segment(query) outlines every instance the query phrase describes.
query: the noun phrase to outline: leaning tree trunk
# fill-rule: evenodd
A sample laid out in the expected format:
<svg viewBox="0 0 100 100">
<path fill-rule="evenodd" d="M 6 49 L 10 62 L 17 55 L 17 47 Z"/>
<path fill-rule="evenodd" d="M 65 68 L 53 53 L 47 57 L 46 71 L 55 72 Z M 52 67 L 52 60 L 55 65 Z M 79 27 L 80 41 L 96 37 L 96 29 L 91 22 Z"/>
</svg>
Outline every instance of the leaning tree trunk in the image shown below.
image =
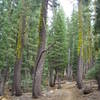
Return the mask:
<svg viewBox="0 0 100 100">
<path fill-rule="evenodd" d="M 45 58 L 45 53 L 43 51 L 45 50 L 46 38 L 46 22 L 47 12 L 48 0 L 43 0 L 42 5 L 40 17 L 39 30 L 39 42 L 37 55 L 35 69 L 32 75 L 33 79 L 32 88 L 32 97 L 36 98 L 40 96 L 41 94 L 41 85 L 42 75 L 43 69 Z"/>
<path fill-rule="evenodd" d="M 0 96 L 3 96 L 4 94 L 4 89 L 7 77 L 8 73 L 8 71 L 9 67 L 5 68 L 4 69 L 0 71 Z"/>
<path fill-rule="evenodd" d="M 21 73 L 22 59 L 24 44 L 24 38 L 26 23 L 25 18 L 26 20 L 24 13 L 25 12 L 21 13 L 20 17 L 19 32 L 17 36 L 17 41 L 16 56 L 16 60 L 14 68 L 14 74 L 12 88 L 12 95 L 21 96 L 22 95 L 21 86 Z M 24 9 L 25 4 L 24 6 L 24 0 L 22 0 L 22 5 Z"/>
</svg>

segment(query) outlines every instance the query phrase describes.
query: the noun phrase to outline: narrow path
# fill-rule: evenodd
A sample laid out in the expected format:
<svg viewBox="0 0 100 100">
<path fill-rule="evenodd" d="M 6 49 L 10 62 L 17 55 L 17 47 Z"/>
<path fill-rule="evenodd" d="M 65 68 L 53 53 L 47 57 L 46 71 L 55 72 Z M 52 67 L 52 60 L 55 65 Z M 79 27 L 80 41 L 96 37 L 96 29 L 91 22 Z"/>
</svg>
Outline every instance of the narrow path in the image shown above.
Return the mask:
<svg viewBox="0 0 100 100">
<path fill-rule="evenodd" d="M 82 100 L 82 98 L 79 94 L 78 92 L 79 92 L 75 85 L 75 82 L 68 82 L 62 86 L 62 89 L 56 90 L 55 89 L 53 95 L 52 93 L 52 98 L 48 100 Z"/>
<path fill-rule="evenodd" d="M 58 89 L 55 91 L 54 92 L 52 95 L 52 98 L 49 100 L 73 100 L 73 96 L 72 89 L 74 86 L 73 87 L 70 83 L 70 85 L 68 84 L 64 84 L 62 87 L 62 89 Z"/>
<path fill-rule="evenodd" d="M 83 100 L 82 96 L 79 94 L 79 90 L 77 89 L 75 84 L 77 83 L 74 82 L 65 82 L 67 83 L 63 84 L 61 89 L 52 89 L 48 91 L 45 91 L 43 95 L 43 96 L 38 99 L 32 99 L 31 97 L 31 93 L 22 94 L 24 95 L 20 97 L 13 97 L 12 100 Z"/>
<path fill-rule="evenodd" d="M 3 99 L 6 100 L 100 100 L 100 95 L 98 94 L 100 94 L 97 90 L 92 93 L 88 95 L 81 95 L 83 94 L 79 91 L 81 90 L 78 90 L 75 84 L 77 83 L 75 82 L 67 82 L 64 84 L 62 84 L 62 88 L 60 89 L 58 89 L 54 88 L 56 89 L 51 88 L 50 90 L 50 87 L 47 91 L 43 91 L 43 96 L 39 97 L 41 98 L 36 99 L 32 99 L 32 97 L 31 93 L 25 93 L 20 97 L 10 97 L 10 99 Z"/>
</svg>

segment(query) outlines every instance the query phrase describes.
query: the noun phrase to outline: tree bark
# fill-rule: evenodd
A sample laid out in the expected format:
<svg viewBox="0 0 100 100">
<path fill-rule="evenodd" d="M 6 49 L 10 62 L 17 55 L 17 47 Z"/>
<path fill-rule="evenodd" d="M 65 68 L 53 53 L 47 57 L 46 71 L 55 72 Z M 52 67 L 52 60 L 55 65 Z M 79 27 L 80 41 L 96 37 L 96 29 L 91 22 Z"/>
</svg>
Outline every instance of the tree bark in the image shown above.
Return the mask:
<svg viewBox="0 0 100 100">
<path fill-rule="evenodd" d="M 82 83 L 83 77 L 83 60 L 81 54 L 81 50 L 83 49 L 80 49 L 80 53 L 78 65 L 77 72 L 77 87 L 80 89 L 84 88 L 83 87 L 83 81 Z"/>
<path fill-rule="evenodd" d="M 39 30 L 39 42 L 37 55 L 35 69 L 32 75 L 33 79 L 32 88 L 32 97 L 37 98 L 41 95 L 41 87 L 42 75 L 43 69 L 45 58 L 45 53 L 42 52 L 45 50 L 46 38 L 46 22 L 47 12 L 48 0 L 43 0 L 42 5 L 40 17 Z"/>
<path fill-rule="evenodd" d="M 79 39 L 78 43 L 79 41 L 78 46 L 78 51 L 79 49 L 78 54 L 79 58 L 78 62 L 77 73 L 77 87 L 80 89 L 84 88 L 83 87 L 83 81 L 82 83 L 83 77 L 83 27 L 82 23 L 83 25 L 82 20 L 82 0 L 77 0 L 79 1 L 78 6 L 79 22 Z"/>
<path fill-rule="evenodd" d="M 14 69 L 14 75 L 13 84 L 12 91 L 12 95 L 21 96 L 22 95 L 21 86 L 21 70 L 22 60 L 22 56 L 20 59 L 16 58 L 16 61 Z"/>
<path fill-rule="evenodd" d="M 57 70 L 57 77 L 58 87 L 56 88 L 61 89 L 61 77 L 59 72 Z"/>
<path fill-rule="evenodd" d="M 55 85 L 55 73 L 53 68 L 50 68 L 49 73 L 49 83 L 50 87 L 54 87 Z"/>
<path fill-rule="evenodd" d="M 4 94 L 4 89 L 7 77 L 8 73 L 8 71 L 9 67 L 6 68 L 0 71 L 0 96 L 3 96 Z"/>
<path fill-rule="evenodd" d="M 68 59 L 68 63 L 67 74 L 67 78 L 70 82 L 72 79 L 72 71 L 71 58 L 71 52 L 69 47 Z"/>
<path fill-rule="evenodd" d="M 17 51 L 16 56 L 16 60 L 14 68 L 14 74 L 12 86 L 12 95 L 21 96 L 22 95 L 21 86 L 21 73 L 22 59 L 24 44 L 24 37 L 26 25 L 26 19 L 25 21 L 26 17 L 24 14 L 24 13 L 25 12 L 21 13 L 20 17 L 19 32 L 17 38 L 17 44 L 16 53 Z M 24 0 L 22 0 L 22 5 L 25 11 L 25 9 Z"/>
</svg>

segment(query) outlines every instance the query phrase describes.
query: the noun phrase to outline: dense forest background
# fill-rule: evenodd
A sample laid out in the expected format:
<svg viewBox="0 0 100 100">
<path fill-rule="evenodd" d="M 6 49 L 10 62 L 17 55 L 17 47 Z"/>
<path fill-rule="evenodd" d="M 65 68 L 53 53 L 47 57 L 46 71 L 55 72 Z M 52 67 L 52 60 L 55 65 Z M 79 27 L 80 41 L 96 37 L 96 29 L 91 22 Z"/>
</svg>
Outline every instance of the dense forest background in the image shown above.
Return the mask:
<svg viewBox="0 0 100 100">
<path fill-rule="evenodd" d="M 39 97 L 41 94 L 41 89 L 43 92 L 47 86 L 54 87 L 57 83 L 57 88 L 60 89 L 61 85 L 64 80 L 71 81 L 76 81 L 77 87 L 82 90 L 85 86 L 84 80 L 89 80 L 93 79 L 97 81 L 99 91 L 100 89 L 100 0 L 77 0 L 77 6 L 74 6 L 72 14 L 70 18 L 67 18 L 58 0 L 0 0 L 0 96 L 3 96 L 8 88 L 11 95 L 20 96 L 26 92 L 32 92 L 32 97 L 35 98 Z M 53 15 L 48 16 L 49 11 L 51 11 Z"/>
</svg>

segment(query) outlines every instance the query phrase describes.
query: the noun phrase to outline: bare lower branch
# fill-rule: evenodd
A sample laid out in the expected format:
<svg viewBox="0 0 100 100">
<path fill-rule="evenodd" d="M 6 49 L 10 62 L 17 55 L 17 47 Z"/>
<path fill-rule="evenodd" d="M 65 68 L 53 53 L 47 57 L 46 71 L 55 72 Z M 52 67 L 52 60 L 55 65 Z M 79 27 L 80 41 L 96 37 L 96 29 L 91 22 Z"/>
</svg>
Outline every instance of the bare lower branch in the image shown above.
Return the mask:
<svg viewBox="0 0 100 100">
<path fill-rule="evenodd" d="M 36 66 L 38 66 L 38 64 L 44 52 L 45 53 L 46 52 L 56 44 L 56 42 L 55 42 L 49 46 L 48 47 L 48 48 L 42 51 L 39 56 L 38 59 Z"/>
</svg>

